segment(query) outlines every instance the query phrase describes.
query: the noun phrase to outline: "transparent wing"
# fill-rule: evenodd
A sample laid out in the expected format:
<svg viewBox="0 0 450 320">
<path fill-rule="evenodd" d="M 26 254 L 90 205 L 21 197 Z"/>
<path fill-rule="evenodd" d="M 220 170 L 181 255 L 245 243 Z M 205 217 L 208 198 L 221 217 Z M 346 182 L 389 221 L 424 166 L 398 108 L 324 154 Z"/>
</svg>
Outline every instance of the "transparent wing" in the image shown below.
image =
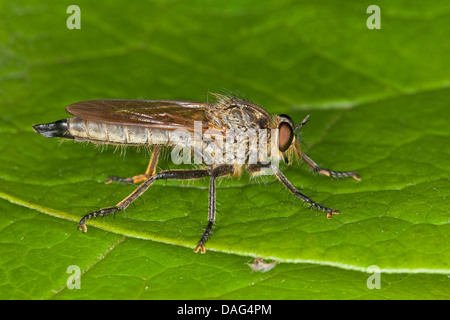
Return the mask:
<svg viewBox="0 0 450 320">
<path fill-rule="evenodd" d="M 197 102 L 183 101 L 159 100 L 127 100 L 113 99 L 111 100 L 93 100 L 80 102 L 67 106 L 66 112 L 82 119 L 124 125 L 136 125 L 154 128 L 159 128 L 169 130 L 183 129 L 193 131 L 195 121 L 201 121 L 203 130 L 208 130 L 208 124 L 205 114 L 206 104 Z"/>
</svg>

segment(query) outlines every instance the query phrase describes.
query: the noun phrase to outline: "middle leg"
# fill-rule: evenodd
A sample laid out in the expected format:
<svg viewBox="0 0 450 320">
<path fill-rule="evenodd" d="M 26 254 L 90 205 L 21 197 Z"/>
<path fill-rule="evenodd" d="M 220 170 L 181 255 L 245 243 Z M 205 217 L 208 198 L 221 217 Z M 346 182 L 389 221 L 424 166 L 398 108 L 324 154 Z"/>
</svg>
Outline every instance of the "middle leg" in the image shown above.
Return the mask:
<svg viewBox="0 0 450 320">
<path fill-rule="evenodd" d="M 228 175 L 233 173 L 233 166 L 229 165 L 222 165 L 215 168 L 211 169 L 210 174 L 209 198 L 208 213 L 208 223 L 206 227 L 203 235 L 195 248 L 194 252 L 206 253 L 205 244 L 209 237 L 212 231 L 213 226 L 215 222 L 216 208 L 216 186 L 215 182 L 217 177 Z"/>
</svg>

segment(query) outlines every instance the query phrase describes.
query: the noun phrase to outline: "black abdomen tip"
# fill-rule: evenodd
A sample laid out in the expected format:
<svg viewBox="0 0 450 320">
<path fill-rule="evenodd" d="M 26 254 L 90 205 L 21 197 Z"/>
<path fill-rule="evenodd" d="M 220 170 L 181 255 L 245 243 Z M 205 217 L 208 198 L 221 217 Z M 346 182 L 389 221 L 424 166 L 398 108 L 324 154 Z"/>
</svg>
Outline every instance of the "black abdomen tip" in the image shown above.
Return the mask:
<svg viewBox="0 0 450 320">
<path fill-rule="evenodd" d="M 37 125 L 33 125 L 34 130 L 38 133 L 44 136 L 49 138 L 58 137 L 65 138 L 69 138 L 73 139 L 74 137 L 69 133 L 67 123 L 67 119 L 63 119 L 52 123 L 41 124 Z"/>
</svg>

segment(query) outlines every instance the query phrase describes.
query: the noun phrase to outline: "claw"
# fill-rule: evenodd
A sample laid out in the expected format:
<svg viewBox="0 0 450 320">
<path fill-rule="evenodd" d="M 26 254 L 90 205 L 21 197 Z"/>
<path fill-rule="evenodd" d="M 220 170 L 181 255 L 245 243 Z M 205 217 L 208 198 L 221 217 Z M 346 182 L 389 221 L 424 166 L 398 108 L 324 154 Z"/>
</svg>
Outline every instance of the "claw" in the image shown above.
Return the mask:
<svg viewBox="0 0 450 320">
<path fill-rule="evenodd" d="M 87 226 L 83 223 L 84 224 L 79 224 L 78 229 L 78 230 L 82 230 L 84 234 L 85 233 L 87 232 Z"/>
<path fill-rule="evenodd" d="M 202 254 L 206 253 L 206 250 L 204 245 L 200 245 L 201 244 L 197 245 L 197 246 L 194 251 L 196 254 L 200 249 L 200 251 Z"/>
<path fill-rule="evenodd" d="M 127 178 L 121 178 L 116 176 L 112 176 L 105 180 L 105 184 L 109 184 L 114 181 L 115 181 L 126 184 L 137 184 L 144 181 L 148 180 L 150 176 L 145 174 L 140 174 L 142 175 L 139 175 Z"/>
<path fill-rule="evenodd" d="M 330 212 L 327 212 L 327 218 L 330 219 L 332 218 L 332 214 L 339 214 L 339 211 L 337 210 L 332 210 L 330 214 Z"/>
</svg>

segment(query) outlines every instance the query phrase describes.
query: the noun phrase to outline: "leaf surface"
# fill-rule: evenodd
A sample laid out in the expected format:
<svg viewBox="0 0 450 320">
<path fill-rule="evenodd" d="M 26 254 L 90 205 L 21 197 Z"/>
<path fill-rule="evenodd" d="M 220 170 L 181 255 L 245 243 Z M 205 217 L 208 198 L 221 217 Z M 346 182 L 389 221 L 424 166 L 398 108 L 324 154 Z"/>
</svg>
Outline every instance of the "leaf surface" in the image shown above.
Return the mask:
<svg viewBox="0 0 450 320">
<path fill-rule="evenodd" d="M 80 0 L 82 22 L 80 30 L 68 30 L 65 25 L 67 4 L 52 4 L 35 1 L 4 2 L 0 6 L 5 15 L 0 30 L 0 168 L 0 231 L 0 297 L 7 299 L 71 299 L 75 298 L 140 299 L 449 299 L 447 275 L 450 269 L 449 226 L 449 101 L 450 49 L 448 40 L 448 2 L 419 3 L 381 2 L 382 30 L 368 30 L 366 24 L 368 2 L 322 1 L 315 4 L 287 1 L 260 4 L 253 1 L 229 1 L 225 3 L 150 2 L 134 8 L 119 1 L 107 6 Z M 111 175 L 127 177 L 144 172 L 149 158 L 147 150 L 101 148 L 44 138 L 33 132 L 31 125 L 65 119 L 64 106 L 78 101 L 108 98 L 206 100 L 208 91 L 219 92 L 224 88 L 243 93 L 273 113 L 287 113 L 297 122 L 310 113 L 310 121 L 302 130 L 302 149 L 321 166 L 339 171 L 356 170 L 362 177 L 362 181 L 332 179 L 312 173 L 304 163 L 281 167 L 288 179 L 314 200 L 342 212 L 331 220 L 295 200 L 273 178 L 253 179 L 222 179 L 217 192 L 219 213 L 213 237 L 207 242 L 207 255 L 197 255 L 192 252 L 207 222 L 208 182 L 157 182 L 123 214 L 89 221 L 86 235 L 76 231 L 77 223 L 85 213 L 116 204 L 134 190 L 134 186 L 102 183 Z M 267 273 L 252 273 L 248 265 L 254 256 L 281 262 Z M 70 264 L 81 267 L 81 290 L 69 290 L 66 284 Z M 374 264 L 381 270 L 381 290 L 369 290 L 366 281 Z M 160 164 L 162 169 L 176 168 L 167 155 Z"/>
</svg>

